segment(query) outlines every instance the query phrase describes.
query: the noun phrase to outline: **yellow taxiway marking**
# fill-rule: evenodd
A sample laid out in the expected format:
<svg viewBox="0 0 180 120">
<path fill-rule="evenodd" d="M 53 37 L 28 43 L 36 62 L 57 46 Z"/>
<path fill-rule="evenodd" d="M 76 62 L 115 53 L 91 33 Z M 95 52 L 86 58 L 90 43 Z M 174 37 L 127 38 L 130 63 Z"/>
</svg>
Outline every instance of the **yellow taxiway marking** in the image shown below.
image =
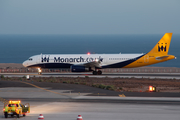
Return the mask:
<svg viewBox="0 0 180 120">
<path fill-rule="evenodd" d="M 29 85 L 30 85 L 43 90 L 53 93 L 60 95 L 62 95 L 67 96 L 67 95 L 53 91 L 40 87 L 30 83 L 25 82 L 21 82 Z"/>
</svg>

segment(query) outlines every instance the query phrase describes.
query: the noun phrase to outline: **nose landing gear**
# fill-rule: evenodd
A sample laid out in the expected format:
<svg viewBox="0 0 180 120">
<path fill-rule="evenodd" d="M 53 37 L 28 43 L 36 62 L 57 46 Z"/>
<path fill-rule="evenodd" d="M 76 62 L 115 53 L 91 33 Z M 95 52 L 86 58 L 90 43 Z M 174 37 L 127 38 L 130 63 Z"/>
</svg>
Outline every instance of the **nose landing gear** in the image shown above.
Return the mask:
<svg viewBox="0 0 180 120">
<path fill-rule="evenodd" d="M 39 67 L 38 69 L 38 74 L 41 75 L 42 73 L 42 71 Z"/>
<path fill-rule="evenodd" d="M 102 73 L 102 71 L 101 70 L 95 71 L 97 70 L 93 71 L 93 75 L 101 75 Z"/>
</svg>

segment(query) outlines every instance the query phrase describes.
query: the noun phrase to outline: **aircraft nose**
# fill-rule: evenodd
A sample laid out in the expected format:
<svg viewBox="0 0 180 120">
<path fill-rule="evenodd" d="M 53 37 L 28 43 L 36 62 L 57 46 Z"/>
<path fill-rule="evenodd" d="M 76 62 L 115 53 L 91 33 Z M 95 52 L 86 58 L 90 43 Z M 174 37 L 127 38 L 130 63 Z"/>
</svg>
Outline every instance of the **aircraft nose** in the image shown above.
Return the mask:
<svg viewBox="0 0 180 120">
<path fill-rule="evenodd" d="M 27 67 L 27 61 L 25 61 L 21 64 L 25 67 Z"/>
</svg>

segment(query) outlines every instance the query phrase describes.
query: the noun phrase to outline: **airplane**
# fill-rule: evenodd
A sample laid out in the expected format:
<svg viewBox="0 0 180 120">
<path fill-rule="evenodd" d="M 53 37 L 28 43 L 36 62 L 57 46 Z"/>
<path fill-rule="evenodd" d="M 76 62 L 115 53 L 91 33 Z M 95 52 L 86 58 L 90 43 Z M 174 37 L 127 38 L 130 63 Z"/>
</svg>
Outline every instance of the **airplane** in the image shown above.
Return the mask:
<svg viewBox="0 0 180 120">
<path fill-rule="evenodd" d="M 101 75 L 102 73 L 101 69 L 112 68 L 132 68 L 145 66 L 154 64 L 166 61 L 177 58 L 173 55 L 168 55 L 171 39 L 173 33 L 165 33 L 164 35 L 154 47 L 151 51 L 145 54 L 94 54 L 89 54 L 91 53 L 85 54 L 45 54 L 35 55 L 31 57 L 27 60 L 23 62 L 23 66 L 25 67 L 32 68 L 38 68 L 38 74 L 42 74 L 42 69 L 49 69 L 68 68 L 73 72 L 88 72 L 92 71 L 93 76 L 94 75 Z"/>
</svg>

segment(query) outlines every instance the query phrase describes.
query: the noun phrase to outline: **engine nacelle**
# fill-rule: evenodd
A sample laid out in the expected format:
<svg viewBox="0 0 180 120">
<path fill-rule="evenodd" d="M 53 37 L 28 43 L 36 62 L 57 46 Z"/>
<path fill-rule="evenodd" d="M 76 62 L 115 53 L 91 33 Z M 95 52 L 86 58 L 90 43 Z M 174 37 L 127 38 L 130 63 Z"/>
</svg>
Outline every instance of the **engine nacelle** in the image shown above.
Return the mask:
<svg viewBox="0 0 180 120">
<path fill-rule="evenodd" d="M 87 69 L 85 66 L 76 65 L 72 65 L 70 68 L 71 72 L 85 72 L 90 71 L 88 67 Z"/>
</svg>

